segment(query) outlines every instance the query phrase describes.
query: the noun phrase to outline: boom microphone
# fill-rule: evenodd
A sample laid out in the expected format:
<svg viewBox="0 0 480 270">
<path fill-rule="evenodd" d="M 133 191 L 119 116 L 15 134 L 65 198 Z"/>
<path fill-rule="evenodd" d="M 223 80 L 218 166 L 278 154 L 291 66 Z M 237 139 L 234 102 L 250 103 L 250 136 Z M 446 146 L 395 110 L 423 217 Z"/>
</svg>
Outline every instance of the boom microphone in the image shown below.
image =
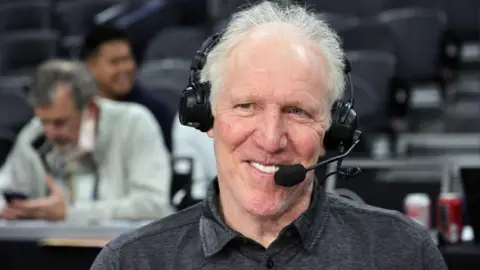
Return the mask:
<svg viewBox="0 0 480 270">
<path fill-rule="evenodd" d="M 276 184 L 282 186 L 287 187 L 291 187 L 296 185 L 304 181 L 306 177 L 306 173 L 311 170 L 316 168 L 342 159 L 348 155 L 359 142 L 357 139 L 350 147 L 348 150 L 341 154 L 333 157 L 324 161 L 318 163 L 306 168 L 303 165 L 299 164 L 285 165 L 280 167 L 278 171 L 275 173 L 274 178 Z"/>
</svg>

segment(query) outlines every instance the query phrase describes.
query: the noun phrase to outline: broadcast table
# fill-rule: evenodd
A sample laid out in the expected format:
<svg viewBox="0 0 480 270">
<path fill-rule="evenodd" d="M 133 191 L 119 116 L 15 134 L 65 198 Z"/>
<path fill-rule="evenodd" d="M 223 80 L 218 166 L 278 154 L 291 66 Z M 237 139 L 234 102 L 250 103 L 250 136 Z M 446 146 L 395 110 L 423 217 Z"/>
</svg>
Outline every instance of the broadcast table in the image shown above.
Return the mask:
<svg viewBox="0 0 480 270">
<path fill-rule="evenodd" d="M 100 250 L 108 241 L 121 234 L 139 227 L 149 222 L 114 222 L 94 223 L 86 224 L 57 222 L 35 221 L 0 221 L 0 269 L 10 270 L 37 269 L 47 269 L 52 270 L 57 269 L 88 270 L 90 266 Z"/>
<path fill-rule="evenodd" d="M 475 245 L 471 242 L 467 242 L 459 245 L 442 247 L 440 249 L 448 266 L 450 270 L 469 270 L 480 269 L 480 245 Z"/>
<path fill-rule="evenodd" d="M 32 221 L 24 221 L 14 222 L 0 221 L 0 269 L 5 270 L 47 269 L 52 270 L 60 269 L 79 270 L 88 270 L 100 250 L 108 241 L 125 232 L 133 230 L 150 222 L 110 222 L 83 224 L 75 223 Z M 467 270 L 480 269 L 480 246 L 476 246 L 469 242 L 459 245 L 440 248 L 450 270 Z M 432 232 L 432 237 L 436 233 Z"/>
</svg>

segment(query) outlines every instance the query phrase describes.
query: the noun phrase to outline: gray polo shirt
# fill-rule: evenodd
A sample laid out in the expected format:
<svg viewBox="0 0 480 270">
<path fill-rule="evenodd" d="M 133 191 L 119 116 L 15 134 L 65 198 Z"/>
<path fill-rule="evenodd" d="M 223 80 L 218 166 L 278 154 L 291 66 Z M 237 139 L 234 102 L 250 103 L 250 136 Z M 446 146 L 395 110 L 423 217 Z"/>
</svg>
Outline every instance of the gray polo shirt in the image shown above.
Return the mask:
<svg viewBox="0 0 480 270">
<path fill-rule="evenodd" d="M 110 242 L 99 254 L 91 269 L 96 270 L 123 269 L 153 270 L 228 269 L 248 270 L 259 269 L 281 269 L 304 270 L 316 269 L 329 270 L 391 270 L 400 269 L 417 270 L 424 269 L 447 270 L 442 256 L 427 231 L 399 213 L 368 206 L 358 205 L 348 200 L 326 192 L 318 184 L 314 189 L 311 206 L 296 220 L 282 231 L 277 239 L 266 249 L 254 241 L 245 237 L 226 226 L 221 217 L 218 204 L 218 182 L 214 180 L 209 190 L 206 200 L 201 203 L 134 231 L 125 234 Z"/>
</svg>

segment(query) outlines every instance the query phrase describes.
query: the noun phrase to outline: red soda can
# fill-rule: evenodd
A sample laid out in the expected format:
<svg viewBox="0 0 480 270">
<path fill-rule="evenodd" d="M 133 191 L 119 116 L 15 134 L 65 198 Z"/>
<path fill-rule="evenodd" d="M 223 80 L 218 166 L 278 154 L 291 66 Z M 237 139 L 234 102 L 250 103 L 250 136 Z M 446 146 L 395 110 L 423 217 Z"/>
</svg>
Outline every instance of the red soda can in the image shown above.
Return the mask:
<svg viewBox="0 0 480 270">
<path fill-rule="evenodd" d="M 437 225 L 438 231 L 443 240 L 448 244 L 455 244 L 461 242 L 461 237 L 463 229 L 462 202 L 461 196 L 459 194 L 451 193 L 441 193 L 439 197 L 438 203 L 437 214 Z"/>
</svg>

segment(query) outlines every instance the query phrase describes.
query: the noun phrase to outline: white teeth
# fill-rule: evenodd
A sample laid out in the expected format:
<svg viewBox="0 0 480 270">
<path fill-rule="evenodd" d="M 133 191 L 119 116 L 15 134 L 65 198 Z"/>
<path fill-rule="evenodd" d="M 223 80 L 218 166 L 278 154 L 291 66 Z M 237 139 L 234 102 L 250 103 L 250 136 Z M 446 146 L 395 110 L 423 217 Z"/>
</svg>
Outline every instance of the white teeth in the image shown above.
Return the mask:
<svg viewBox="0 0 480 270">
<path fill-rule="evenodd" d="M 260 163 L 251 161 L 250 164 L 257 169 L 263 172 L 268 173 L 274 173 L 279 170 L 279 166 L 271 165 L 268 166 L 260 164 Z"/>
</svg>

